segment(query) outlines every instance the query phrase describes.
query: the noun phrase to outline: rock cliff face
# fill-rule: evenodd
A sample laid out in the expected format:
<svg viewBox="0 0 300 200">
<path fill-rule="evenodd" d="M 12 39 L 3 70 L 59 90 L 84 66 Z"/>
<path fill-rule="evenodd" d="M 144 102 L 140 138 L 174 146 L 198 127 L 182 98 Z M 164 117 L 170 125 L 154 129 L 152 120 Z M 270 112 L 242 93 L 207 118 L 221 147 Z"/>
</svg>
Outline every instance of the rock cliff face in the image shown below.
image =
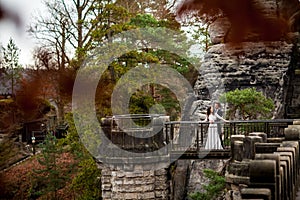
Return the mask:
<svg viewBox="0 0 300 200">
<path fill-rule="evenodd" d="M 283 42 L 255 43 L 244 43 L 242 48 L 236 46 L 229 49 L 226 48 L 226 44 L 220 44 L 212 46 L 206 55 L 203 63 L 201 67 L 201 78 L 199 78 L 195 85 L 195 89 L 198 93 L 203 90 L 208 90 L 212 100 L 217 100 L 220 94 L 225 91 L 233 90 L 237 88 L 242 89 L 249 87 L 254 87 L 263 92 L 264 95 L 270 97 L 274 100 L 276 107 L 274 115 L 279 118 L 284 117 L 285 111 L 284 104 L 287 100 L 287 91 L 290 81 L 289 76 L 293 73 L 291 64 L 292 56 L 292 51 L 293 45 Z"/>
<path fill-rule="evenodd" d="M 287 1 L 279 0 L 261 0 L 262 12 L 269 17 L 279 17 L 284 18 L 290 22 L 293 33 L 289 34 L 289 39 L 285 38 L 281 41 L 271 41 L 273 42 L 260 41 L 250 30 L 245 42 L 235 45 L 227 43 L 223 43 L 230 32 L 230 23 L 225 17 L 219 18 L 213 23 L 210 26 L 209 32 L 213 43 L 203 60 L 198 79 L 194 87 L 196 96 L 199 98 L 196 104 L 200 105 L 205 100 L 217 101 L 221 93 L 239 88 L 242 89 L 250 87 L 255 87 L 258 91 L 262 91 L 265 96 L 270 97 L 274 100 L 276 108 L 273 114 L 274 118 L 300 117 L 296 115 L 300 102 L 299 96 L 300 92 L 297 88 L 300 84 L 300 79 L 298 74 L 299 62 L 299 40 L 297 27 L 298 22 L 299 2 L 292 0 Z"/>
</svg>

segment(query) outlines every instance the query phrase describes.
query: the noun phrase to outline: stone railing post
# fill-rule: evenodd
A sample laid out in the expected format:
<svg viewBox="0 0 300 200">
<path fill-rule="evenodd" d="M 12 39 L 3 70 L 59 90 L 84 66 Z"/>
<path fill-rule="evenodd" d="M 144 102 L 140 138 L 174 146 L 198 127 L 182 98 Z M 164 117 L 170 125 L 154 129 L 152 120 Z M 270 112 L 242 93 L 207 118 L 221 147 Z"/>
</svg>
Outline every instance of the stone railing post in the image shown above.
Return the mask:
<svg viewBox="0 0 300 200">
<path fill-rule="evenodd" d="M 254 159 L 255 155 L 255 143 L 260 143 L 264 140 L 261 137 L 257 136 L 245 136 L 244 141 L 244 159 Z"/>
<path fill-rule="evenodd" d="M 289 125 L 284 131 L 285 135 L 281 138 L 266 138 L 264 133 L 257 132 L 253 133 L 249 133 L 249 136 L 234 136 L 231 138 L 232 146 L 232 161 L 227 169 L 226 177 L 226 181 L 228 188 L 238 188 L 242 199 L 257 199 L 292 200 L 296 198 L 296 192 L 299 187 L 300 153 L 300 147 L 299 143 L 300 139 L 300 121 L 296 121 L 293 125 Z M 240 156 L 240 151 L 244 151 L 243 156 Z"/>
<path fill-rule="evenodd" d="M 252 188 L 265 188 L 270 189 L 271 193 L 271 199 L 278 200 L 277 196 L 276 177 L 276 170 L 277 172 L 276 165 L 276 161 L 274 160 L 251 160 L 250 163 L 249 169 L 250 181 L 250 185 L 248 185 Z"/>
</svg>

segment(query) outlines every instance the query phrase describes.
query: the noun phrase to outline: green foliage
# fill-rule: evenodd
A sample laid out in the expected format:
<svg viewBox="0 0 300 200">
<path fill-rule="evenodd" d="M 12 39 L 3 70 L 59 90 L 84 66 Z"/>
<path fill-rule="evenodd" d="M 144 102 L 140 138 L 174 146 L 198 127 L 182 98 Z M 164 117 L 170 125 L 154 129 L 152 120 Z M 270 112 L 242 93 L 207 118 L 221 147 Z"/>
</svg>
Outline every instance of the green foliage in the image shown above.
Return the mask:
<svg viewBox="0 0 300 200">
<path fill-rule="evenodd" d="M 208 33 L 209 24 L 204 24 L 204 25 L 202 23 L 195 25 L 194 23 L 195 28 L 192 33 L 192 36 L 194 40 L 198 41 L 202 48 L 204 52 L 207 52 L 209 47 L 213 44 L 212 43 L 210 39 L 209 32 Z"/>
<path fill-rule="evenodd" d="M 165 114 L 169 115 L 171 120 L 178 120 L 178 118 L 180 114 L 180 105 L 177 99 L 176 100 L 176 95 L 172 93 L 169 89 L 160 85 L 154 84 L 150 84 L 150 88 L 151 86 L 152 90 L 148 91 L 146 89 L 140 90 L 133 95 L 131 96 L 129 109 L 131 114 L 149 114 L 147 113 L 155 114 Z M 154 98 L 154 96 L 156 97 L 158 98 Z"/>
<path fill-rule="evenodd" d="M 76 191 L 76 199 L 81 199 L 88 200 L 99 199 L 101 195 L 101 185 L 100 179 L 101 175 L 101 171 L 98 169 L 96 164 L 92 157 L 91 156 L 88 158 L 80 160 L 78 172 L 76 176 L 72 181 L 72 185 L 71 186 L 74 191 Z"/>
<path fill-rule="evenodd" d="M 160 25 L 159 21 L 158 21 L 152 16 L 148 14 L 137 14 L 135 17 L 131 18 L 130 22 L 128 23 L 131 25 L 142 28 L 149 27 L 159 27 Z"/>
<path fill-rule="evenodd" d="M 139 91 L 132 95 L 130 101 L 130 105 L 129 110 L 131 114 L 144 114 L 149 113 L 149 109 L 155 104 L 154 99 L 148 94 L 142 91 Z"/>
<path fill-rule="evenodd" d="M 170 117 L 170 120 L 174 121 L 179 119 L 180 111 L 180 105 L 177 99 L 176 100 L 176 95 L 171 91 L 167 88 L 163 87 L 158 88 L 159 92 L 158 93 L 162 95 L 162 96 L 158 103 L 160 103 L 164 108 L 166 112 Z"/>
<path fill-rule="evenodd" d="M 222 192 L 225 188 L 225 178 L 222 176 L 221 176 L 216 172 L 210 169 L 205 169 L 203 170 L 205 177 L 206 177 L 210 180 L 209 184 L 204 186 L 203 186 L 206 191 L 205 193 L 195 192 L 197 193 L 189 194 L 189 198 L 193 200 L 212 200 L 218 197 Z"/>
<path fill-rule="evenodd" d="M 14 94 L 15 94 L 15 86 L 20 79 L 21 77 L 20 73 L 22 68 L 21 69 L 21 65 L 19 63 L 19 55 L 20 51 L 18 47 L 16 45 L 12 38 L 10 38 L 8 43 L 6 47 L 3 47 L 2 45 L 2 65 L 6 70 L 6 75 L 4 78 L 4 82 L 6 78 L 7 79 L 10 80 L 11 93 Z"/>
<path fill-rule="evenodd" d="M 145 70 L 152 67 L 152 64 L 156 64 L 163 67 L 173 68 L 181 74 L 193 85 L 197 79 L 197 69 L 185 58 L 180 57 L 176 54 L 166 50 L 157 48 L 152 48 L 157 44 L 151 44 L 142 37 L 132 42 L 139 44 L 143 44 L 139 50 L 131 51 L 121 56 L 110 64 L 108 68 L 101 77 L 98 86 L 96 96 L 97 113 L 101 117 L 112 114 L 109 108 L 111 103 L 110 97 L 117 82 L 130 70 L 138 66 L 140 67 L 145 66 Z M 175 95 L 169 91 L 168 92 L 161 86 L 154 85 L 152 91 L 149 91 L 149 88 L 144 86 L 131 97 L 129 110 L 131 114 L 149 113 L 149 108 L 154 108 L 153 105 L 160 104 L 161 106 L 158 111 L 164 112 L 164 113 L 173 117 L 173 119 L 177 119 L 180 114 L 180 107 Z M 167 33 L 161 31 L 168 31 L 168 29 L 155 29 L 158 27 L 164 27 L 168 28 L 173 24 L 166 22 L 169 20 L 159 20 L 148 14 L 138 14 L 132 17 L 128 23 L 131 28 L 144 28 L 148 30 L 147 32 L 153 37 L 153 41 L 163 41 L 166 45 L 175 49 L 189 49 L 191 44 L 187 42 L 187 38 L 178 30 L 178 42 L 174 41 L 175 38 L 162 38 L 162 35 L 166 35 Z M 131 85 L 141 77 L 135 79 L 131 77 L 128 81 Z M 190 52 L 184 51 L 185 57 L 190 58 L 189 53 Z M 153 73 L 153 79 L 157 76 Z M 157 105 L 153 111 L 158 108 Z M 172 80 L 170 76 L 170 83 Z"/>
<path fill-rule="evenodd" d="M 90 29 L 92 42 L 92 48 L 96 47 L 104 41 L 109 40 L 114 35 L 130 29 L 132 28 L 130 24 L 128 23 L 132 14 L 125 8 L 123 6 L 116 4 L 118 3 L 113 3 L 110 1 L 99 1 L 98 3 L 94 3 L 92 12 L 97 13 L 95 17 L 89 22 L 93 28 L 94 29 Z"/>
<path fill-rule="evenodd" d="M 229 107 L 229 109 L 227 113 L 229 118 L 230 119 L 234 119 L 236 113 L 238 110 L 240 115 L 244 120 L 247 119 L 264 119 L 269 118 L 272 116 L 272 112 L 274 108 L 274 104 L 272 99 L 270 98 L 265 97 L 262 93 L 263 92 L 259 92 L 254 88 L 248 88 L 242 90 L 236 89 L 236 90 L 225 93 L 220 97 L 220 101 L 228 103 Z"/>
<path fill-rule="evenodd" d="M 58 144 L 62 147 L 67 147 L 67 150 L 77 157 L 82 157 L 85 150 L 85 149 L 81 143 L 80 144 L 80 139 L 78 133 L 77 133 L 73 118 L 73 114 L 72 113 L 68 113 L 65 115 L 65 119 L 69 126 L 68 131 L 68 133 L 66 137 L 59 140 Z"/>
<path fill-rule="evenodd" d="M 66 138 L 62 139 L 60 145 L 67 147 L 69 147 L 69 151 L 73 153 L 78 163 L 77 171 L 76 175 L 72 180 L 71 187 L 74 192 L 76 199 L 83 199 L 87 200 L 94 199 L 99 199 L 101 196 L 101 192 L 100 181 L 99 177 L 101 177 L 101 171 L 97 167 L 96 163 L 93 158 L 80 141 L 80 139 L 75 126 L 72 113 L 68 113 L 65 118 L 69 125 L 68 134 Z"/>
<path fill-rule="evenodd" d="M 32 195 L 38 195 L 45 194 L 50 195 L 51 199 L 58 199 L 57 192 L 60 188 L 64 187 L 68 177 L 62 170 L 58 163 L 58 156 L 62 153 L 62 149 L 57 145 L 57 141 L 56 137 L 51 134 L 47 134 L 44 143 L 40 144 L 41 152 L 41 156 L 37 158 L 39 163 L 42 167 L 42 169 L 32 169 L 36 176 L 35 175 L 36 180 L 34 186 L 35 192 L 32 193 Z"/>
</svg>

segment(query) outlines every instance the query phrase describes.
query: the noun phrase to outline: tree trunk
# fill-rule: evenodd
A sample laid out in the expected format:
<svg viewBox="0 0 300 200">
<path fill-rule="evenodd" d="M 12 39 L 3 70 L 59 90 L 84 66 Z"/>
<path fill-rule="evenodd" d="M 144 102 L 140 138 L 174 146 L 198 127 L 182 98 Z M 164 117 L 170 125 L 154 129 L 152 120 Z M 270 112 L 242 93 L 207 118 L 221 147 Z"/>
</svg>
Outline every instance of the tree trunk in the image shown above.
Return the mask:
<svg viewBox="0 0 300 200">
<path fill-rule="evenodd" d="M 64 113 L 65 115 L 64 104 L 60 101 L 58 101 L 57 104 L 57 110 L 58 108 L 57 112 L 58 116 L 57 115 L 58 123 L 59 124 L 65 123 L 64 122 Z"/>
</svg>

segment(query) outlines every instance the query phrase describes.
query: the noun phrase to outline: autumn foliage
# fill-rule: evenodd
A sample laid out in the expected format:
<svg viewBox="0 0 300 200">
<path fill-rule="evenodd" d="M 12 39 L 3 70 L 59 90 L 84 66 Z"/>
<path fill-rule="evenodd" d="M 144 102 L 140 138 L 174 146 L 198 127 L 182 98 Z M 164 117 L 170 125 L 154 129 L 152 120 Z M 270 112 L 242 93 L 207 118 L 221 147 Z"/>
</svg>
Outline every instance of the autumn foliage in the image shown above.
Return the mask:
<svg viewBox="0 0 300 200">
<path fill-rule="evenodd" d="M 238 43 L 244 41 L 247 35 L 250 31 L 258 34 L 258 38 L 262 41 L 273 41 L 282 39 L 290 31 L 289 20 L 281 17 L 275 16 L 270 17 L 262 13 L 262 7 L 259 3 L 252 0 L 233 0 L 229 1 L 219 0 L 185 0 L 179 7 L 177 11 L 177 15 L 181 17 L 186 14 L 194 11 L 198 12 L 199 15 L 203 17 L 215 16 L 221 14 L 228 18 L 231 24 L 230 36 L 226 37 L 227 42 L 231 42 Z"/>
<path fill-rule="evenodd" d="M 38 161 L 36 157 L 34 157 L 15 167 L 3 172 L 0 172 L 0 197 L 3 197 L 5 199 L 29 199 L 32 191 L 32 187 L 34 180 L 34 174 L 33 169 L 42 169 L 43 167 Z M 63 171 L 67 171 L 74 162 L 73 156 L 69 153 L 63 153 L 59 155 L 58 160 L 58 164 Z M 58 190 L 58 197 L 61 199 L 72 199 L 72 194 L 70 190 L 68 183 L 67 186 Z M 41 195 L 40 199 L 44 198 Z"/>
</svg>

